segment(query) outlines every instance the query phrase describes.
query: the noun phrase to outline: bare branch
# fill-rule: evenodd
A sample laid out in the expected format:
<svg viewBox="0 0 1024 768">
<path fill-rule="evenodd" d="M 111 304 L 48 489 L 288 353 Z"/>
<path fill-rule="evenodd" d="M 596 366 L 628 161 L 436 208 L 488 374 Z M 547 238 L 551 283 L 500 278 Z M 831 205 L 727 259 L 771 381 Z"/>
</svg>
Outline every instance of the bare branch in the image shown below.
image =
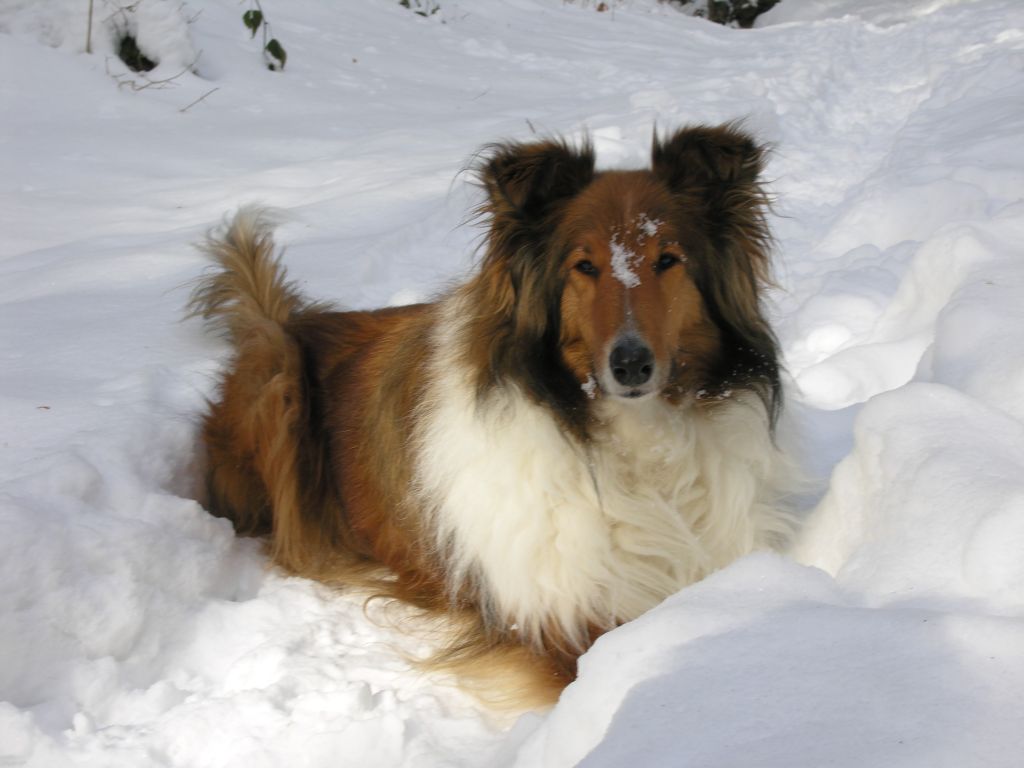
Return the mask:
<svg viewBox="0 0 1024 768">
<path fill-rule="evenodd" d="M 206 99 L 210 95 L 219 90 L 219 87 L 214 87 L 192 102 L 179 110 L 180 113 L 184 113 L 192 107 Z"/>
</svg>

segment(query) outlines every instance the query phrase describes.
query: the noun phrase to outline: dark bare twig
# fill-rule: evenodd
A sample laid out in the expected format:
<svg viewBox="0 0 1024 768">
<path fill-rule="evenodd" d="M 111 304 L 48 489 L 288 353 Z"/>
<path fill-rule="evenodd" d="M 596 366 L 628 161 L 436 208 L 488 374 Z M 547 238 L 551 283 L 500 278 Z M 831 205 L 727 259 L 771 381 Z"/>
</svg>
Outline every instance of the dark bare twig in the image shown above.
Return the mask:
<svg viewBox="0 0 1024 768">
<path fill-rule="evenodd" d="M 219 90 L 219 87 L 215 87 L 205 93 L 197 99 L 192 102 L 183 108 L 179 109 L 179 113 L 184 113 L 192 107 L 206 99 L 210 95 Z"/>
</svg>

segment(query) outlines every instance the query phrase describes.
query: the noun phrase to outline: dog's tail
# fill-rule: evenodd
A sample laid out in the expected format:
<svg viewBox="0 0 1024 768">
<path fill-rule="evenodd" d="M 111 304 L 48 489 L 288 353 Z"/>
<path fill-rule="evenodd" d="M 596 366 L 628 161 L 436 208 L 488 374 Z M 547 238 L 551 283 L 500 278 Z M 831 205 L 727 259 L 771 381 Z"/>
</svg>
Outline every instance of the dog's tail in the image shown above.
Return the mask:
<svg viewBox="0 0 1024 768">
<path fill-rule="evenodd" d="M 272 534 L 272 553 L 278 564 L 295 571 L 307 569 L 324 547 L 323 495 L 323 449 L 309 425 L 309 390 L 302 348 L 289 329 L 290 322 L 317 306 L 304 301 L 286 276 L 273 242 L 274 217 L 261 208 L 242 208 L 224 228 L 210 235 L 201 247 L 217 268 L 196 283 L 189 306 L 190 314 L 202 316 L 209 324 L 225 333 L 234 350 L 234 358 L 222 377 L 219 398 L 211 403 L 202 428 L 207 460 L 208 505 L 213 513 L 231 519 L 240 534 Z"/>
<path fill-rule="evenodd" d="M 200 247 L 218 268 L 216 272 L 202 278 L 193 291 L 189 305 L 189 316 L 201 316 L 212 326 L 224 332 L 236 348 L 255 329 L 269 322 L 281 326 L 304 307 L 304 302 L 292 283 L 288 282 L 286 272 L 275 249 L 272 232 L 278 220 L 266 209 L 251 206 L 241 208 L 230 223 L 220 232 L 210 234 Z"/>
</svg>

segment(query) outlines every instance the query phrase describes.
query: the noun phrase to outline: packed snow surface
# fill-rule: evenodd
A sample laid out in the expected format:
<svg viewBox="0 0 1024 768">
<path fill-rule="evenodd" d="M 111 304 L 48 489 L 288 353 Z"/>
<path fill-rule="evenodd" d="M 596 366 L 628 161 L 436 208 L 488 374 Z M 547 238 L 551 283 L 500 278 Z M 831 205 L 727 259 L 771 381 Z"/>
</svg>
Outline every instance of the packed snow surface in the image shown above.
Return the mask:
<svg viewBox="0 0 1024 768">
<path fill-rule="evenodd" d="M 1024 753 L 1024 4 L 1016 0 L 784 0 L 749 32 L 718 27 L 651 0 L 612 2 L 607 13 L 588 0 L 439 0 L 439 12 L 421 17 L 393 1 L 263 0 L 263 10 L 289 56 L 285 72 L 268 72 L 233 0 L 143 0 L 133 5 L 97 0 L 90 55 L 85 53 L 86 0 L 0 0 L 0 747 L 0 765 L 59 766 L 750 766 L 1019 767 Z M 411 641 L 365 616 L 359 600 L 270 570 L 257 542 L 237 538 L 197 502 L 197 418 L 225 360 L 226 345 L 181 318 L 189 284 L 205 267 L 191 244 L 237 205 L 257 201 L 282 209 L 290 272 L 313 295 L 357 308 L 425 300 L 470 268 L 480 232 L 464 223 L 478 193 L 460 172 L 486 142 L 553 134 L 592 138 L 604 168 L 646 164 L 652 130 L 738 118 L 774 148 L 768 167 L 779 256 L 772 309 L 790 377 L 790 416 L 806 475 L 805 526 L 791 553 L 747 556 L 601 639 L 581 661 L 580 676 L 553 709 L 502 722 L 449 685 L 411 671 L 402 652 Z M 129 72 L 114 55 L 125 32 L 158 67 L 145 75 Z"/>
</svg>

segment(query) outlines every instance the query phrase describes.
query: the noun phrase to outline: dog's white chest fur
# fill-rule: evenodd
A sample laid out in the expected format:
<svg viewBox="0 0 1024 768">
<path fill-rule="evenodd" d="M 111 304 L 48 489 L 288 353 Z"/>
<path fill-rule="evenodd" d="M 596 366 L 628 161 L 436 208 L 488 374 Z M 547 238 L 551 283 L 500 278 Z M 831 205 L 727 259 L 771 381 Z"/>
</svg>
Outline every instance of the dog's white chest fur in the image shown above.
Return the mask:
<svg viewBox="0 0 1024 768">
<path fill-rule="evenodd" d="M 484 614 L 495 627 L 516 629 L 536 642 L 541 629 L 554 627 L 570 643 L 585 645 L 588 626 L 606 629 L 640 615 L 675 591 L 785 532 L 787 519 L 772 505 L 778 460 L 759 401 L 725 402 L 712 412 L 675 407 L 659 400 L 600 403 L 601 424 L 591 445 L 583 446 L 563 431 L 548 411 L 515 390 L 502 390 L 480 405 L 466 368 L 451 358 L 438 362 L 416 436 L 416 494 L 431 517 L 439 549 L 447 564 L 454 593 L 470 583 L 484 596 Z"/>
</svg>

